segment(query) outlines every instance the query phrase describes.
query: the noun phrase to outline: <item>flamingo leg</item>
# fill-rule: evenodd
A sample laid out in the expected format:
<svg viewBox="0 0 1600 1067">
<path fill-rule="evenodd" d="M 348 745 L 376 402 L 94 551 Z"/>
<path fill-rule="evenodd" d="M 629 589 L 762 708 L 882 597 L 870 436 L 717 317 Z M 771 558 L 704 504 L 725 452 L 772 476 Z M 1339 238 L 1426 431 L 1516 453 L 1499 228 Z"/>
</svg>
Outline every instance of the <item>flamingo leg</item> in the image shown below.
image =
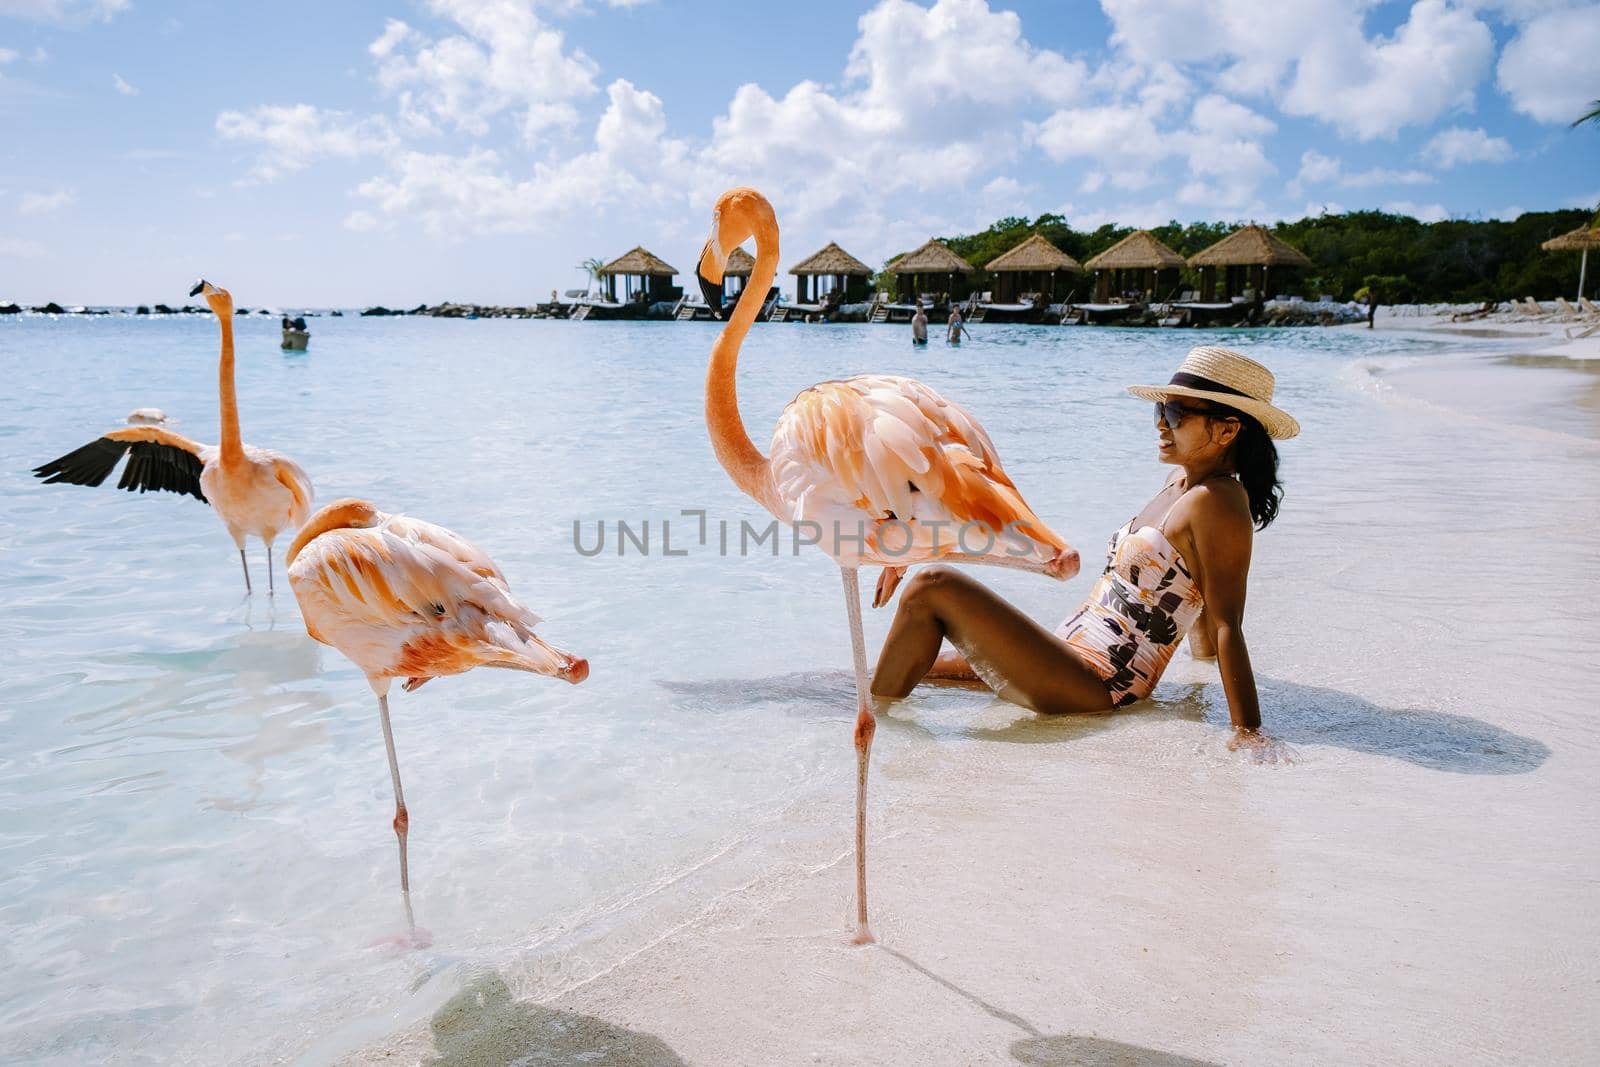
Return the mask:
<svg viewBox="0 0 1600 1067">
<path fill-rule="evenodd" d="M 272 547 L 269 541 L 267 548 L 268 565 L 269 577 L 269 596 L 274 596 L 275 592 L 273 574 Z"/>
<path fill-rule="evenodd" d="M 241 546 L 239 551 L 247 590 L 247 596 L 252 595 L 252 590 L 245 549 Z"/>
<path fill-rule="evenodd" d="M 398 840 L 400 867 L 400 879 L 408 924 L 414 935 L 415 927 L 410 898 L 407 857 L 407 836 L 409 824 L 408 813 L 404 803 L 400 774 L 394 745 L 386 693 L 379 696 L 380 715 L 395 796 L 396 808 L 393 824 Z"/>
<path fill-rule="evenodd" d="M 867 944 L 874 941 L 868 925 L 866 882 L 866 787 L 871 745 L 876 726 L 870 699 L 857 570 L 844 566 L 841 570 L 851 634 L 858 712 L 854 735 L 858 766 L 856 817 L 857 931 L 854 941 L 858 944 Z"/>
</svg>

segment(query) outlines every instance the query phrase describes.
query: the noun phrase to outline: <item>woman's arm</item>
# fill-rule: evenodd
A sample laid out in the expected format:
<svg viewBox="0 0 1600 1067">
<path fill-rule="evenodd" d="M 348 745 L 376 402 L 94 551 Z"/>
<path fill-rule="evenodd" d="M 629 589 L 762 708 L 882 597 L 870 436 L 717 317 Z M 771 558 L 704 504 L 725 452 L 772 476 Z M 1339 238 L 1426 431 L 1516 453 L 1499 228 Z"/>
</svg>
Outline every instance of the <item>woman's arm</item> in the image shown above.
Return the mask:
<svg viewBox="0 0 1600 1067">
<path fill-rule="evenodd" d="M 1254 528 L 1240 489 L 1221 492 L 1208 487 L 1196 493 L 1189 523 L 1191 538 L 1195 546 L 1202 593 L 1232 723 L 1241 733 L 1255 733 L 1261 724 L 1258 696 L 1242 625 Z"/>
</svg>

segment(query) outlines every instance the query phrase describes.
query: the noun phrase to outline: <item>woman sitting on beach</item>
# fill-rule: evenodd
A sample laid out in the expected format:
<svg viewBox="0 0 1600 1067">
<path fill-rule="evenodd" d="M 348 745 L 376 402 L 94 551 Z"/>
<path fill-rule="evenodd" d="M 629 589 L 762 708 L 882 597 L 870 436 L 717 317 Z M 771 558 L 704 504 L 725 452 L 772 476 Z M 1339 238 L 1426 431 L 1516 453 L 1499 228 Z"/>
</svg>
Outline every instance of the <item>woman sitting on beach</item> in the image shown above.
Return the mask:
<svg viewBox="0 0 1600 1067">
<path fill-rule="evenodd" d="M 1147 698 L 1186 634 L 1196 658 L 1217 658 L 1235 732 L 1229 748 L 1252 747 L 1265 759 L 1278 758 L 1278 742 L 1261 735 L 1257 690 L 1241 626 L 1254 529 L 1264 529 L 1276 517 L 1281 493 L 1274 440 L 1297 435 L 1297 421 L 1271 404 L 1274 380 L 1268 369 L 1227 348 L 1194 348 L 1166 386 L 1130 386 L 1134 396 L 1154 401 L 1160 461 L 1180 468 L 1150 502 L 1111 538 L 1107 566 L 1083 605 L 1052 634 L 971 576 L 950 566 L 921 569 L 904 591 L 873 678 L 874 695 L 903 698 L 924 678 L 983 681 L 1004 697 L 1042 713 L 1103 712 Z M 959 651 L 939 655 L 946 638 Z"/>
</svg>

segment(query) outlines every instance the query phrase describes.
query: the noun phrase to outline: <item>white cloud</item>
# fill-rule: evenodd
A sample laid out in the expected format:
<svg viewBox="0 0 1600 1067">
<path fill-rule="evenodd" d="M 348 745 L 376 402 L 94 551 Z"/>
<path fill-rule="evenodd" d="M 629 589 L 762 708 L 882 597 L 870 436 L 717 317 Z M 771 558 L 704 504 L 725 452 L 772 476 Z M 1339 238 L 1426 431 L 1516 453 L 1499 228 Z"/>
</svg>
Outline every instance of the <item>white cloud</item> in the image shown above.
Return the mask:
<svg viewBox="0 0 1600 1067">
<path fill-rule="evenodd" d="M 1319 118 L 1360 139 L 1391 137 L 1406 125 L 1425 123 L 1452 109 L 1471 107 L 1474 88 L 1487 71 L 1494 50 L 1489 28 L 1468 13 L 1450 8 L 1441 0 L 1420 0 L 1412 7 L 1409 18 L 1392 37 L 1363 41 L 1358 28 L 1327 34 L 1300 59 L 1295 76 L 1281 100 L 1285 112 Z"/>
<path fill-rule="evenodd" d="M 1392 214 L 1407 215 L 1424 222 L 1437 222 L 1448 218 L 1449 214 L 1441 204 L 1420 204 L 1409 201 L 1393 201 L 1383 204 L 1383 210 Z"/>
<path fill-rule="evenodd" d="M 1340 159 L 1328 156 L 1314 150 L 1308 150 L 1302 154 L 1300 170 L 1287 188 L 1291 195 L 1298 195 L 1304 189 L 1326 185 L 1335 185 L 1345 188 L 1368 188 L 1380 186 L 1429 184 L 1437 181 L 1433 174 L 1418 170 L 1394 170 L 1382 167 L 1355 171 L 1347 170 Z"/>
<path fill-rule="evenodd" d="M 1587 110 L 1589 102 L 1600 96 L 1600 77 L 1596 76 L 1597 58 L 1600 54 L 1600 6 L 1589 4 L 1546 13 L 1528 22 L 1503 50 L 1497 71 L 1497 83 L 1517 110 L 1543 123 L 1570 123 Z"/>
<path fill-rule="evenodd" d="M 366 211 L 359 210 L 353 212 L 343 220 L 343 226 L 354 232 L 368 232 L 377 228 L 380 224 L 377 217 Z"/>
<path fill-rule="evenodd" d="M 38 242 L 25 239 L 0 236 L 0 257 L 7 257 L 25 259 L 45 258 L 48 253 L 46 247 Z"/>
<path fill-rule="evenodd" d="M 304 168 L 316 159 L 328 157 L 353 158 L 385 150 L 394 144 L 393 136 L 382 119 L 359 119 L 343 112 L 320 109 L 308 103 L 285 106 L 269 105 L 258 107 L 247 113 L 234 110 L 223 111 L 217 117 L 216 128 L 223 139 L 261 146 L 261 154 L 252 172 L 253 180 L 268 181 Z"/>
<path fill-rule="evenodd" d="M 1441 131 L 1431 138 L 1421 151 L 1421 157 L 1440 168 L 1450 168 L 1464 163 L 1483 162 L 1496 163 L 1508 161 L 1515 155 L 1512 147 L 1505 139 L 1488 135 L 1482 128 L 1452 127 Z"/>
<path fill-rule="evenodd" d="M 135 96 L 139 94 L 139 89 L 125 81 L 119 74 L 113 73 L 113 83 L 117 92 L 126 96 Z"/>
<path fill-rule="evenodd" d="M 59 189 L 48 193 L 26 193 L 21 197 L 18 207 L 19 213 L 26 215 L 40 215 L 54 212 L 75 202 L 77 195 L 70 189 Z"/>
<path fill-rule="evenodd" d="M 1272 96 L 1285 113 L 1318 118 L 1357 138 L 1390 137 L 1405 126 L 1429 122 L 1446 111 L 1471 105 L 1473 88 L 1481 80 L 1492 57 L 1493 41 L 1488 27 L 1469 12 L 1450 7 L 1442 0 L 1416 0 L 1405 22 L 1389 37 L 1366 37 L 1361 24 L 1373 0 L 1299 0 L 1295 3 L 1262 4 L 1257 0 L 1213 0 L 1198 7 L 1184 0 L 1104 0 L 1103 5 L 1113 24 L 1112 43 L 1138 65 L 1151 68 L 1163 63 L 1208 70 L 1220 64 L 1216 87 L 1233 94 Z"/>
<path fill-rule="evenodd" d="M 129 0 L 0 0 L 0 17 L 11 17 L 37 21 L 70 24 L 98 19 L 106 22 L 129 6 Z"/>
<path fill-rule="evenodd" d="M 474 148 L 464 156 L 407 151 L 394 154 L 389 172 L 360 184 L 357 191 L 379 214 L 359 210 L 345 220 L 345 226 L 358 230 L 375 228 L 380 215 L 418 220 L 431 235 L 454 238 L 474 234 L 536 231 L 564 212 L 616 202 L 640 205 L 676 196 L 689 173 L 684 144 L 664 137 L 664 109 L 659 98 L 620 79 L 608 86 L 609 106 L 596 127 L 594 150 L 554 164 L 537 164 L 524 180 L 510 173 L 494 150 Z"/>
<path fill-rule="evenodd" d="M 490 120 L 503 112 L 516 112 L 523 139 L 530 141 L 547 126 L 573 123 L 578 116 L 573 103 L 596 93 L 597 65 L 580 51 L 567 52 L 564 35 L 539 19 L 532 0 L 428 0 L 429 10 L 454 22 L 464 32 L 433 38 L 393 18 L 368 49 L 378 64 L 377 80 L 383 89 L 397 96 L 402 119 L 416 132 L 430 132 L 446 126 L 480 136 L 488 132 Z"/>
<path fill-rule="evenodd" d="M 8 64 L 19 58 L 20 53 L 13 49 L 7 48 L 0 48 L 0 65 Z"/>
</svg>

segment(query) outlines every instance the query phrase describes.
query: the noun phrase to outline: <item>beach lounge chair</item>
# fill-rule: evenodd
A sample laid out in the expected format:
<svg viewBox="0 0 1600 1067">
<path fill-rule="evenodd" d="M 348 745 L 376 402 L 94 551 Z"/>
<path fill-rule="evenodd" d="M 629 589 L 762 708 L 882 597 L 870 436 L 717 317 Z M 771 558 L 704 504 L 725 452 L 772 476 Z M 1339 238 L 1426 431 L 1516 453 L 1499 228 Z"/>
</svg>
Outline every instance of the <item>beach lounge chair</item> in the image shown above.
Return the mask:
<svg viewBox="0 0 1600 1067">
<path fill-rule="evenodd" d="M 1523 298 L 1523 305 L 1525 309 L 1525 318 L 1542 319 L 1549 317 L 1549 313 L 1530 295 Z"/>
<path fill-rule="evenodd" d="M 1566 327 L 1565 332 L 1567 339 L 1581 339 L 1590 337 L 1600 331 L 1600 321 L 1587 321 L 1576 326 Z"/>
<path fill-rule="evenodd" d="M 1581 313 L 1561 296 L 1557 296 L 1555 299 L 1560 311 L 1562 318 L 1567 321 L 1578 319 Z"/>
<path fill-rule="evenodd" d="M 1595 304 L 1586 297 L 1578 296 L 1578 303 L 1581 309 L 1588 314 L 1600 320 L 1600 307 Z"/>
</svg>

